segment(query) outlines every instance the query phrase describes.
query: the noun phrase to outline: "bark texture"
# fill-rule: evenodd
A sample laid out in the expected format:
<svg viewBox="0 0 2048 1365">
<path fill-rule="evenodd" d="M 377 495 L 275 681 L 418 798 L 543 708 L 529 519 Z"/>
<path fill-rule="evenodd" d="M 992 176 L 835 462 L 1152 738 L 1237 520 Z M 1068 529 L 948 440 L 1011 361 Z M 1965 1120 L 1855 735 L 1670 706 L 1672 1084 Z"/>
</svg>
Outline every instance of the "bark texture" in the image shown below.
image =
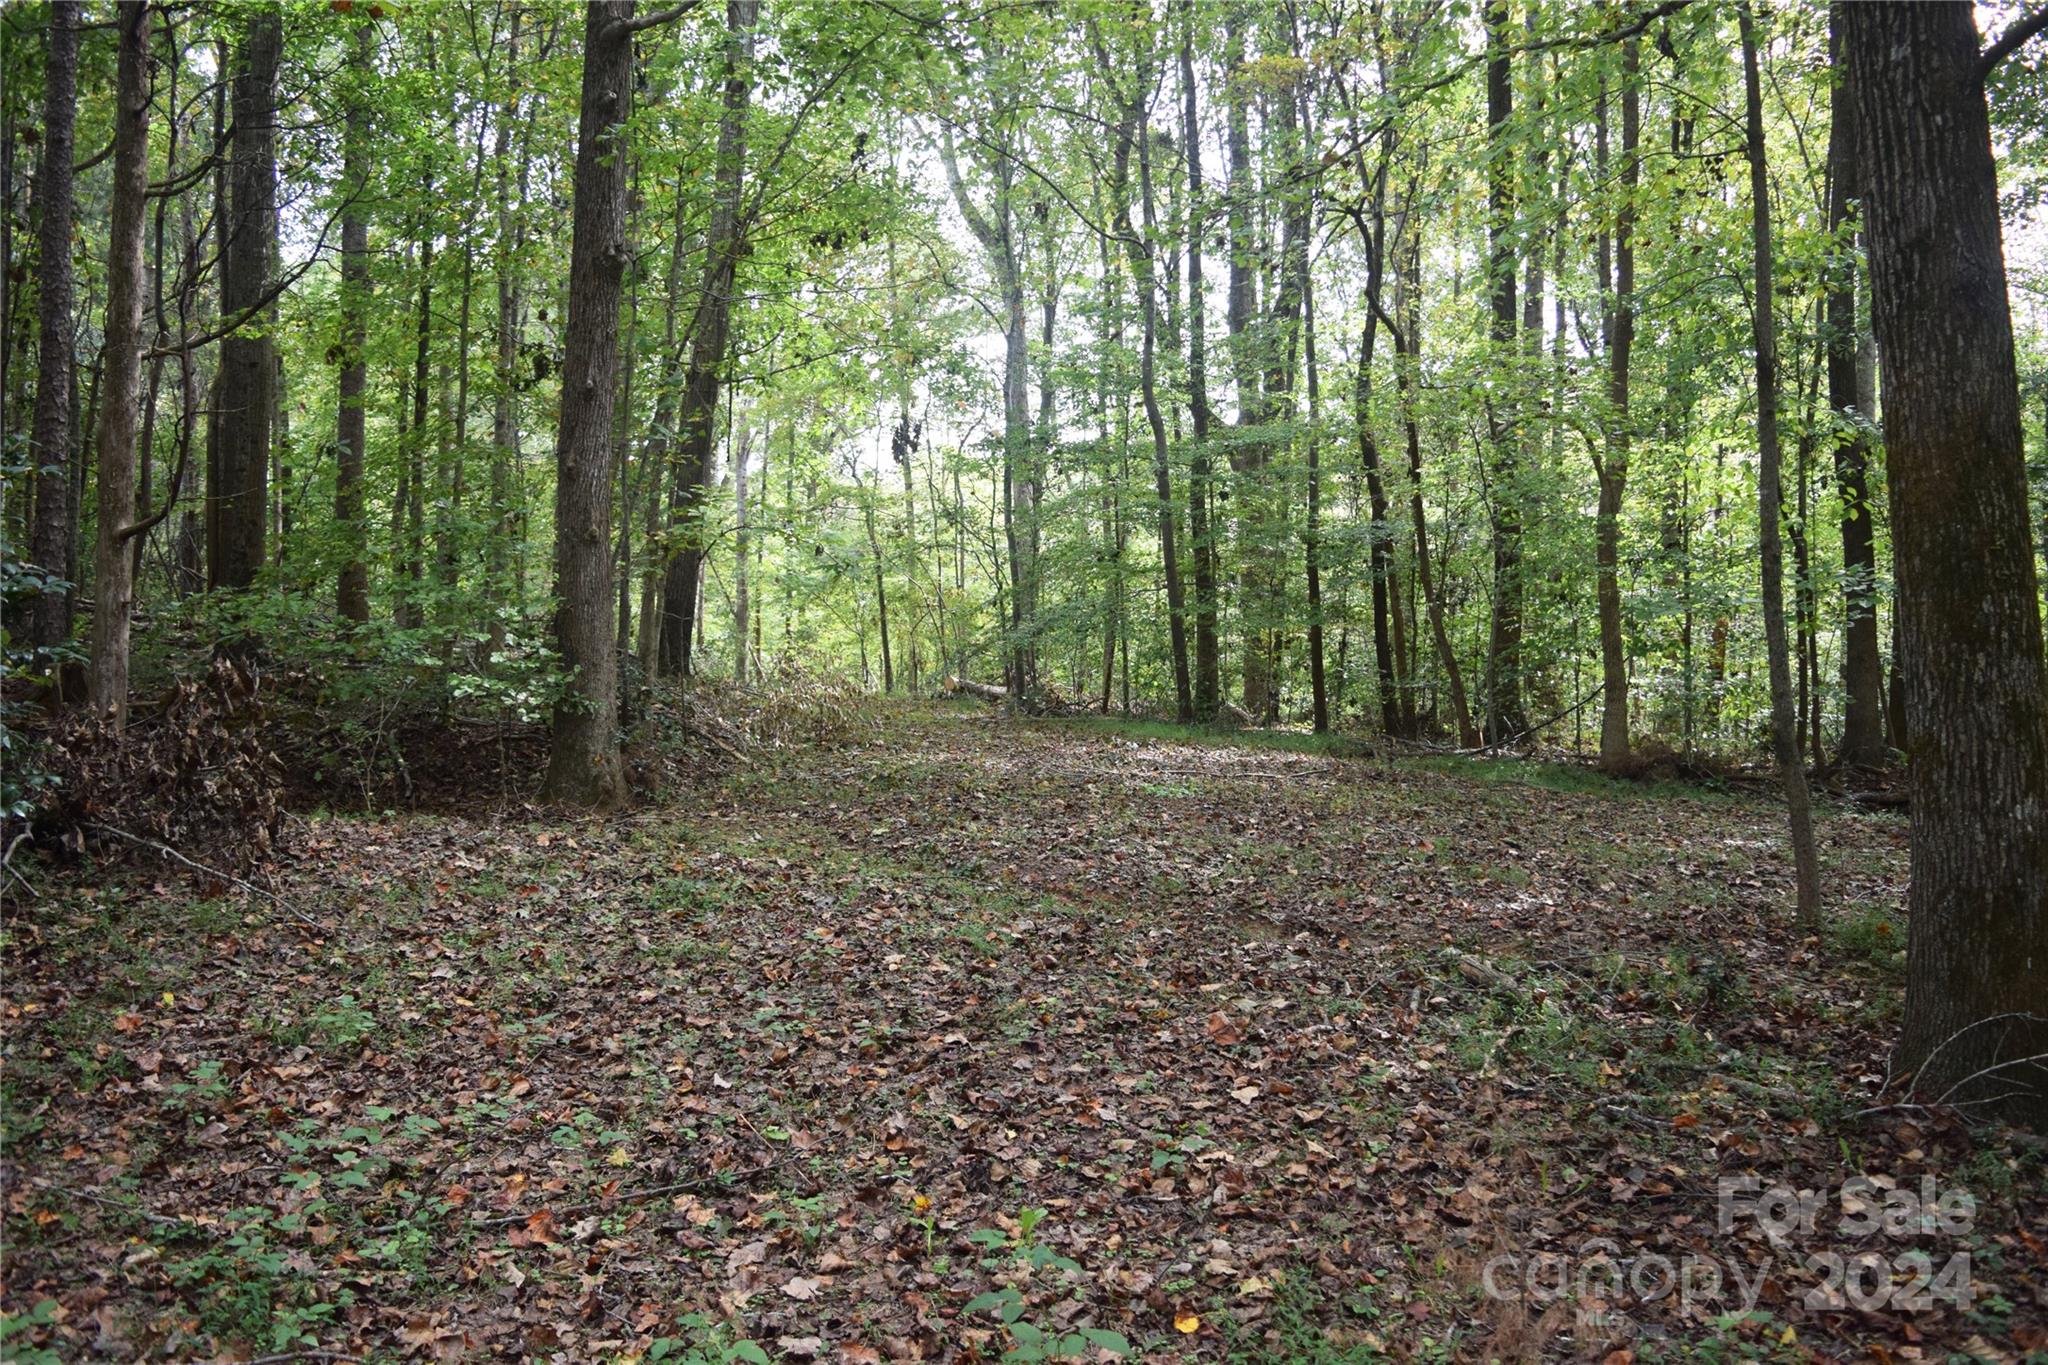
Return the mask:
<svg viewBox="0 0 2048 1365">
<path fill-rule="evenodd" d="M 1905 1020 L 1895 1067 L 1931 1099 L 1999 1105 L 2037 1126 L 2048 1125 L 2048 1067 L 2022 1060 L 2048 1051 L 2048 682 L 2029 529 L 2021 420 L 1993 157 L 1972 10 L 1961 4 L 1846 5 L 1841 18 L 1865 177 L 1874 323 L 1882 361 L 1912 824 L 1912 871 Z"/>
<path fill-rule="evenodd" d="M 219 384 L 220 424 L 208 486 L 210 588 L 247 588 L 265 564 L 268 483 L 276 366 L 272 339 L 259 318 L 252 317 L 221 343 Z M 249 6 L 235 58 L 232 97 L 234 122 L 228 180 L 230 213 L 222 256 L 221 309 L 225 319 L 235 320 L 255 309 L 264 294 L 277 242 L 276 84 L 281 45 L 281 19 L 274 5 Z"/>
<path fill-rule="evenodd" d="M 1751 8 L 1745 1 L 1739 12 L 1745 65 L 1747 145 L 1751 184 L 1754 260 L 1753 307 L 1759 459 L 1758 466 L 1759 552 L 1769 679 L 1773 743 L 1786 798 L 1795 866 L 1797 918 L 1808 933 L 1819 931 L 1818 876 L 1806 775 L 1798 753 L 1789 647 L 1784 611 L 1783 554 L 1781 531 L 1779 383 L 1774 310 L 1773 236 L 1762 110 L 1758 51 Z"/>
<path fill-rule="evenodd" d="M 587 7 L 577 156 L 574 177 L 571 263 L 557 448 L 556 639 L 573 681 L 552 717 L 550 761 L 542 792 L 544 799 L 594 809 L 615 808 L 627 798 L 617 735 L 617 667 L 611 599 L 611 532 L 614 406 L 618 387 L 618 324 L 626 256 L 626 160 L 623 134 L 631 97 L 634 0 L 598 0 Z"/>
<path fill-rule="evenodd" d="M 90 680 L 91 703 L 118 731 L 126 720 L 134 577 L 125 534 L 133 518 L 140 390 L 144 280 L 144 219 L 148 184 L 149 6 L 131 5 L 118 7 L 115 133 L 109 224 L 108 296 L 102 381 L 104 395 L 97 455 L 97 530 Z"/>
<path fill-rule="evenodd" d="M 1835 474 L 1842 502 L 1841 539 L 1843 566 L 1844 635 L 1842 669 L 1844 725 L 1839 762 L 1852 767 L 1877 767 L 1887 760 L 1882 710 L 1882 671 L 1876 613 L 1876 557 L 1869 479 L 1876 415 L 1864 403 L 1863 349 L 1859 346 L 1857 283 L 1858 268 L 1852 238 L 1856 202 L 1862 192 L 1858 164 L 1853 92 L 1839 62 L 1843 0 L 1830 6 L 1831 45 L 1837 49 L 1837 76 L 1832 97 L 1828 156 L 1829 228 L 1837 236 L 1825 304 L 1828 400 L 1838 422 L 1834 453 Z"/>
<path fill-rule="evenodd" d="M 38 377 L 31 431 L 30 462 L 38 470 L 30 558 L 51 576 L 62 580 L 78 517 L 71 497 L 70 452 L 73 373 L 73 277 L 71 244 L 74 191 L 73 164 L 81 7 L 76 0 L 54 0 L 50 12 L 44 107 L 44 136 L 38 185 L 41 207 L 38 241 Z M 46 648 L 69 639 L 72 629 L 72 595 L 69 588 L 42 591 L 29 605 L 27 640 Z"/>
<path fill-rule="evenodd" d="M 707 229 L 705 270 L 680 408 L 680 449 L 671 497 L 672 554 L 667 566 L 660 648 L 661 671 L 682 677 L 691 673 L 695 618 L 705 553 L 704 501 L 711 470 L 721 384 L 729 338 L 734 281 L 743 238 L 741 200 L 746 152 L 746 127 L 752 87 L 753 36 L 759 0 L 728 0 L 725 70 L 711 218 Z"/>
<path fill-rule="evenodd" d="M 1495 581 L 1485 679 L 1485 732 L 1488 743 L 1502 744 L 1522 736 L 1528 728 L 1522 700 L 1521 671 L 1523 624 L 1521 465 L 1512 415 L 1489 403 L 1492 487 L 1489 508 Z M 1517 328 L 1517 254 L 1514 240 L 1516 205 L 1514 158 L 1507 128 L 1513 113 L 1512 56 L 1506 0 L 1495 0 L 1486 8 L 1488 120 L 1488 281 L 1492 339 L 1497 363 L 1511 363 Z"/>
<path fill-rule="evenodd" d="M 1619 521 L 1629 475 L 1631 446 L 1630 369 L 1635 329 L 1635 263 L 1634 258 L 1635 194 L 1640 178 L 1640 98 L 1637 79 L 1639 59 L 1638 42 L 1630 38 L 1623 48 L 1620 204 L 1615 215 L 1613 288 L 1606 328 L 1610 407 L 1604 457 L 1597 472 L 1599 487 L 1596 532 L 1597 604 L 1601 642 L 1603 704 L 1599 760 L 1609 770 L 1623 770 L 1630 761 L 1627 666 L 1622 633 L 1622 608 L 1619 581 Z M 1604 155 L 1605 120 L 1601 128 Z"/>
<path fill-rule="evenodd" d="M 370 290 L 366 207 L 361 199 L 367 188 L 372 32 L 367 24 L 356 35 L 350 78 L 355 82 L 348 107 L 344 137 L 344 181 L 352 197 L 342 221 L 341 310 L 342 367 L 338 378 L 336 520 L 346 547 L 337 583 L 337 614 L 345 620 L 366 624 L 370 618 L 367 540 L 363 503 L 367 381 L 365 308 Z"/>
</svg>

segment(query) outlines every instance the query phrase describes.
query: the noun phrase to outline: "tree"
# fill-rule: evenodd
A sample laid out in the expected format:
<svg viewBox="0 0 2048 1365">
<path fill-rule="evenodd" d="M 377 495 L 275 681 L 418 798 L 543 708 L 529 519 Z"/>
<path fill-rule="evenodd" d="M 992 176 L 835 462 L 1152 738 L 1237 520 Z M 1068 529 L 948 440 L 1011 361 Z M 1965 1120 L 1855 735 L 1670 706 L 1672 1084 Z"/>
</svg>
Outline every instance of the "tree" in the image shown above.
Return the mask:
<svg viewBox="0 0 2048 1365">
<path fill-rule="evenodd" d="M 335 516 L 346 546 L 337 584 L 337 613 L 346 620 L 364 624 L 370 619 L 369 582 L 363 488 L 366 431 L 367 345 L 366 305 L 369 301 L 368 224 L 362 200 L 367 191 L 373 31 L 366 23 L 356 31 L 344 136 L 344 193 L 350 196 L 342 221 L 341 356 L 337 401 L 337 462 Z"/>
<path fill-rule="evenodd" d="M 118 731 L 126 722 L 134 577 L 128 541 L 135 500 L 136 430 L 141 400 L 140 389 L 144 279 L 144 217 L 148 187 L 150 6 L 130 5 L 117 9 L 117 60 L 112 184 L 108 234 L 108 298 L 102 380 L 106 392 L 97 453 L 97 528 L 90 680 L 93 707 Z"/>
<path fill-rule="evenodd" d="M 1009 594 L 1009 641 L 1005 653 L 1005 672 L 1011 703 L 1029 711 L 1039 707 L 1037 651 L 1034 641 L 1038 567 L 1036 551 L 1037 461 L 1033 447 L 1028 388 L 1028 346 L 1023 260 L 1017 217 L 1018 181 L 1023 172 L 1017 146 L 1015 92 L 999 97 L 989 116 L 987 130 L 975 139 L 993 184 L 986 209 L 977 206 L 960 171 L 952 122 L 941 124 L 941 156 L 954 200 L 972 235 L 982 247 L 1002 300 L 1004 351 L 1002 389 L 1003 411 L 1003 514 Z"/>
<path fill-rule="evenodd" d="M 1154 203 L 1150 165 L 1150 131 L 1145 112 L 1156 90 L 1158 75 L 1148 50 L 1138 54 L 1130 90 L 1116 90 L 1115 148 L 1109 185 L 1114 215 L 1114 231 L 1122 242 L 1140 304 L 1141 325 L 1140 378 L 1142 399 L 1153 447 L 1153 466 L 1177 717 L 1185 721 L 1196 716 L 1190 681 L 1185 619 L 1186 613 L 1177 543 L 1168 438 L 1157 385 L 1158 286 L 1154 268 Z M 1134 148 L 1139 159 L 1144 236 L 1135 231 L 1131 216 L 1131 173 Z M 1096 47 L 1105 72 L 1113 66 L 1099 40 Z"/>
<path fill-rule="evenodd" d="M 1629 474 L 1630 446 L 1630 368 L 1635 332 L 1635 199 L 1641 168 L 1639 153 L 1640 97 L 1638 86 L 1639 45 L 1633 37 L 1623 43 L 1621 179 L 1613 232 L 1614 267 L 1605 325 L 1611 411 L 1606 424 L 1605 453 L 1596 468 L 1599 490 L 1596 530 L 1597 598 L 1601 645 L 1603 705 L 1599 760 L 1610 771 L 1624 770 L 1630 761 L 1627 663 L 1622 632 L 1619 563 L 1620 518 Z M 1604 172 L 1607 132 L 1603 97 L 1599 152 Z"/>
<path fill-rule="evenodd" d="M 73 370 L 73 291 L 72 244 L 74 192 L 73 168 L 81 6 L 74 0 L 53 0 L 48 27 L 43 139 L 39 183 L 42 201 L 38 240 L 38 376 L 30 442 L 30 463 L 37 471 L 31 558 L 53 581 L 62 578 L 78 523 L 71 495 L 70 441 Z M 32 603 L 26 638 L 45 649 L 68 640 L 72 630 L 72 599 L 70 589 L 47 581 Z"/>
<path fill-rule="evenodd" d="M 1882 714 L 1882 673 L 1877 624 L 1877 569 L 1869 474 L 1876 414 L 1863 410 L 1863 397 L 1869 386 L 1859 338 L 1856 255 L 1851 238 L 1860 188 L 1853 95 L 1839 60 L 1843 3 L 1837 0 L 1829 8 L 1830 49 L 1838 55 L 1832 92 L 1827 167 L 1828 227 L 1834 237 L 1825 308 L 1828 401 L 1839 424 L 1834 443 L 1834 464 L 1842 507 L 1840 524 L 1844 615 L 1842 673 L 1844 725 L 1838 760 L 1849 767 L 1878 767 L 1886 761 Z"/>
<path fill-rule="evenodd" d="M 1417 577 L 1424 596 L 1436 656 L 1444 674 L 1459 742 L 1468 749 L 1478 747 L 1483 739 L 1473 719 L 1459 659 L 1449 636 L 1444 592 L 1434 571 L 1424 494 L 1421 425 L 1417 410 L 1418 371 L 1422 352 L 1422 320 L 1420 234 L 1419 226 L 1408 241 L 1397 280 L 1395 308 L 1403 321 L 1395 338 L 1398 353 L 1396 379 L 1404 426 Z"/>
<path fill-rule="evenodd" d="M 1523 736 L 1529 728 L 1522 702 L 1523 574 L 1522 475 L 1514 421 L 1503 397 L 1493 396 L 1486 402 L 1491 444 L 1493 488 L 1489 504 L 1494 575 L 1494 592 L 1485 676 L 1485 735 L 1489 743 L 1503 744 Z M 1484 11 L 1487 40 L 1487 276 L 1494 364 L 1509 365 L 1516 340 L 1517 308 L 1516 192 L 1511 122 L 1513 115 L 1512 51 L 1507 0 L 1492 0 Z"/>
<path fill-rule="evenodd" d="M 2048 1124 L 2048 1032 L 2040 988 L 2048 955 L 2048 683 L 2029 522 L 2019 395 L 1984 78 L 2006 47 L 1980 54 L 1972 10 L 1965 5 L 1845 5 L 1841 17 L 1862 167 L 1875 331 L 1881 360 L 1911 800 L 1912 866 L 1905 1016 L 1894 1068 L 1930 1097 L 1967 1104 L 1999 1103 L 2036 1125 Z"/>
<path fill-rule="evenodd" d="M 1217 607 L 1217 552 L 1213 534 L 1212 459 L 1209 447 L 1212 417 L 1207 390 L 1205 285 L 1202 240 L 1207 228 L 1195 73 L 1190 36 L 1184 28 L 1179 57 L 1182 103 L 1181 127 L 1187 179 L 1188 393 L 1192 438 L 1189 477 L 1190 557 L 1193 563 L 1195 625 L 1192 688 L 1195 719 L 1213 721 L 1221 699 Z M 1183 18 L 1192 27 L 1192 3 Z"/>
<path fill-rule="evenodd" d="M 611 530 L 614 408 L 618 385 L 618 325 L 626 252 L 626 123 L 631 101 L 636 0 L 595 0 L 586 9 L 581 104 L 573 185 L 573 225 L 561 403 L 556 449 L 555 635 L 572 681 L 553 711 L 549 764 L 542 790 L 543 799 L 599 810 L 620 806 L 627 796 L 617 736 L 618 675 L 611 604 Z"/>
<path fill-rule="evenodd" d="M 280 14 L 272 3 L 256 3 L 247 7 L 232 74 L 233 138 L 228 174 L 229 210 L 222 251 L 220 291 L 223 317 L 235 329 L 222 341 L 216 395 L 220 428 L 208 480 L 208 581 L 215 588 L 249 588 L 264 565 L 276 363 L 271 335 L 256 315 L 265 303 L 277 242 L 276 89 L 282 39 Z"/>
<path fill-rule="evenodd" d="M 1797 916 L 1802 929 L 1811 934 L 1820 929 L 1818 875 L 1806 776 L 1798 751 L 1784 610 L 1778 360 L 1775 320 L 1772 224 L 1755 25 L 1748 0 L 1738 8 L 1745 74 L 1747 151 L 1750 171 L 1754 259 L 1752 310 L 1757 399 L 1759 552 L 1769 678 L 1773 744 L 1785 792 L 1796 873 Z"/>
<path fill-rule="evenodd" d="M 741 203 L 747 148 L 747 118 L 752 86 L 753 35 L 759 0 L 728 0 L 725 64 L 712 211 L 706 234 L 705 266 L 679 412 L 680 448 L 670 500 L 671 527 L 677 543 L 669 559 L 665 584 L 660 659 L 664 672 L 688 676 L 705 549 L 704 500 L 718 418 L 721 371 L 727 360 L 735 276 L 744 234 Z"/>
</svg>

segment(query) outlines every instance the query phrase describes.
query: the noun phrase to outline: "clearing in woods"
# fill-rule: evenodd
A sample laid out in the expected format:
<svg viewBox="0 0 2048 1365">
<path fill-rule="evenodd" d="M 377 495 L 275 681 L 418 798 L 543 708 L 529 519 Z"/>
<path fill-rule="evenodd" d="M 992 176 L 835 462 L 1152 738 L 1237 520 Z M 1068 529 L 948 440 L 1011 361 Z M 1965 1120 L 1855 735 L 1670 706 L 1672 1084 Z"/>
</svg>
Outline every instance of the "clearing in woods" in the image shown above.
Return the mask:
<svg viewBox="0 0 2048 1365">
<path fill-rule="evenodd" d="M 1350 1361 L 1635 1353 L 1635 1359 L 2012 1357 L 2043 1344 L 2042 1159 L 1917 1112 L 1871 1113 L 1897 1011 L 1906 829 L 1898 815 L 1827 808 L 1820 823 L 1831 937 L 1796 937 L 1779 807 L 1746 795 L 1617 784 L 1565 767 L 1360 756 L 1286 737 L 1194 738 L 1114 723 L 1004 721 L 964 703 L 888 710 L 884 744 L 793 752 L 705 786 L 694 801 L 588 823 L 481 817 L 315 818 L 286 860 L 279 899 L 201 899 L 172 872 L 61 886 L 9 911 L 6 941 L 6 1299 L 15 1351 L 239 1360 L 317 1347 L 360 1359 L 851 1360 L 1075 1356 Z M 1968 1273 L 1929 1305 L 1826 1306 L 1830 1256 L 1918 1251 Z M 1844 1226 L 1843 1182 L 1866 1173 L 1907 1190 L 1967 1188 L 1975 1214 L 1889 1240 Z M 1811 1228 L 1724 1205 L 1718 1180 L 1745 1174 L 1821 1197 Z"/>
</svg>

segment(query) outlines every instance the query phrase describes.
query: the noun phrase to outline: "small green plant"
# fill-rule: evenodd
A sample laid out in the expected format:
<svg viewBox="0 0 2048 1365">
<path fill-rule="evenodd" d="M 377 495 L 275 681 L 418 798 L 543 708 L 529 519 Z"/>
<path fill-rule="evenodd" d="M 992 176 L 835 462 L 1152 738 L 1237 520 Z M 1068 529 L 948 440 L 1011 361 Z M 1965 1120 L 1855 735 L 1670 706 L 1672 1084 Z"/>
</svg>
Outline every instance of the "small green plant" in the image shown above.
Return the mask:
<svg viewBox="0 0 2048 1365">
<path fill-rule="evenodd" d="M 175 1082 L 166 1087 L 171 1108 L 189 1117 L 206 1111 L 227 1097 L 229 1089 L 223 1077 L 224 1064 L 216 1059 L 203 1059 L 192 1068 L 189 1080 Z"/>
<path fill-rule="evenodd" d="M 1128 1340 L 1116 1332 L 1092 1327 L 1048 1330 L 1033 1320 L 1032 1303 L 1015 1283 L 977 1296 L 963 1307 L 963 1314 L 993 1313 L 1003 1325 L 1008 1342 L 1003 1358 L 1008 1361 L 1033 1362 L 1080 1356 L 1095 1347 L 1123 1356 L 1132 1350 Z M 1014 1235 L 995 1228 L 978 1229 L 968 1239 L 992 1253 L 981 1261 L 984 1269 L 1005 1270 L 1027 1285 L 1045 1271 L 1078 1279 L 1084 1273 L 1079 1263 L 1038 1242 L 1035 1233 L 1049 1215 L 1045 1208 L 1027 1207 L 1020 1210 Z M 1055 1321 L 1069 1320 L 1076 1315 L 1071 1306 L 1053 1315 Z"/>
<path fill-rule="evenodd" d="M 648 1365 L 757 1365 L 771 1365 L 771 1358 L 761 1346 L 749 1339 L 736 1337 L 730 1328 L 699 1313 L 686 1313 L 677 1320 L 677 1327 L 692 1334 L 688 1337 L 663 1336 L 654 1340 L 641 1358 Z"/>
<path fill-rule="evenodd" d="M 351 1048 L 359 1044 L 376 1030 L 376 1017 L 359 1002 L 354 995 L 345 993 L 336 998 L 334 1002 L 314 1015 L 311 1024 L 312 1035 L 323 1047 L 335 1050 Z"/>
<path fill-rule="evenodd" d="M 279 1244 L 279 1236 L 294 1231 L 284 1219 L 261 1207 L 233 1210 L 225 1221 L 225 1235 L 196 1255 L 165 1262 L 170 1281 L 189 1295 L 190 1307 L 203 1329 L 221 1339 L 249 1343 L 269 1353 L 316 1347 L 322 1330 L 330 1327 L 354 1300 L 353 1291 L 343 1286 L 328 1299 L 316 1279 L 294 1266 L 292 1254 Z"/>
<path fill-rule="evenodd" d="M 1002 1324 L 1009 1342 L 1002 1359 L 1017 1362 L 1036 1362 L 1080 1357 L 1096 1347 L 1121 1357 L 1132 1353 L 1130 1341 L 1119 1333 L 1105 1329 L 1086 1327 L 1069 1330 L 1047 1330 L 1031 1320 L 1031 1305 L 1015 1286 L 1008 1286 L 976 1296 L 963 1307 L 963 1314 L 993 1313 Z"/>
<path fill-rule="evenodd" d="M 1843 957 L 1863 961 L 1885 972 L 1903 972 L 1905 937 L 1894 916 L 1879 909 L 1866 907 L 1841 916 L 1830 925 L 1829 935 L 1833 946 Z"/>
<path fill-rule="evenodd" d="M 24 1313 L 0 1312 L 0 1360 L 12 1365 L 62 1365 L 62 1357 L 52 1348 L 35 1345 L 28 1338 L 55 1322 L 58 1305 L 54 1299 L 42 1299 Z"/>
</svg>

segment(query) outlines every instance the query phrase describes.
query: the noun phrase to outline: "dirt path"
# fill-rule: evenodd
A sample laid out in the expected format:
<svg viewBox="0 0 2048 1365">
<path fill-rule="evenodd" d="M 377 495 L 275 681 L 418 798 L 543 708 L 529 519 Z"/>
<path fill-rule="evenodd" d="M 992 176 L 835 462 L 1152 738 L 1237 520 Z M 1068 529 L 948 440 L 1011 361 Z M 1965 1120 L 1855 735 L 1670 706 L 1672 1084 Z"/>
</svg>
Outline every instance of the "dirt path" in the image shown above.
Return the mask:
<svg viewBox="0 0 2048 1365">
<path fill-rule="evenodd" d="M 880 745 L 785 755 L 671 805 L 596 825 L 517 819 L 317 820 L 301 837 L 284 893 L 320 934 L 260 903 L 194 900 L 172 879 L 61 887 L 7 916 L 5 1134 L 8 1338 L 74 1358 L 246 1358 L 312 1346 L 368 1359 L 991 1359 L 1007 1351 L 1284 1361 L 1596 1355 L 1925 1358 L 2046 1346 L 2041 1161 L 1916 1114 L 1857 1115 L 1878 1088 L 1897 989 L 1905 825 L 1893 816 L 1828 812 L 1821 829 L 1833 934 L 1824 946 L 1795 938 L 1776 810 L 1758 801 L 1635 788 L 1530 765 L 1397 762 L 1064 723 L 1017 724 L 954 706 L 893 712 Z M 1808 1299 L 1832 1250 L 1902 1252 L 1969 1253 L 1963 1307 L 1829 1311 Z M 1967 1187 L 1980 1204 L 1968 1230 L 1885 1242 L 1838 1228 L 1842 1181 L 1860 1174 Z M 1825 1195 L 1828 1215 L 1779 1245 L 1750 1214 L 1717 1228 L 1719 1178 L 1744 1174 Z M 1588 1239 L 1605 1239 L 1628 1271 L 1715 1263 L 1717 1293 L 1609 1294 Z M 1583 1302 L 1550 1302 L 1534 1271 L 1553 1256 L 1590 1289 Z"/>
</svg>

